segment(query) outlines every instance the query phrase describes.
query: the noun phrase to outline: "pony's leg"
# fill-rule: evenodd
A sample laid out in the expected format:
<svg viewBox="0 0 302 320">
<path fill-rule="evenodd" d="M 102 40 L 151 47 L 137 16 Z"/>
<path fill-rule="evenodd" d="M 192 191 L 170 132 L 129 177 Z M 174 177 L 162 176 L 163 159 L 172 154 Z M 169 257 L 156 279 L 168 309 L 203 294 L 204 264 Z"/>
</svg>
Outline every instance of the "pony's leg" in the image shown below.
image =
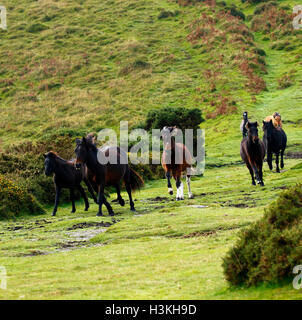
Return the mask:
<svg viewBox="0 0 302 320">
<path fill-rule="evenodd" d="M 283 158 L 284 154 L 284 150 L 285 149 L 281 150 L 281 168 L 284 168 L 284 159 Z"/>
<path fill-rule="evenodd" d="M 105 205 L 107 209 L 110 216 L 114 216 L 114 212 L 111 206 L 108 202 L 104 194 L 103 195 L 103 202 Z"/>
<path fill-rule="evenodd" d="M 258 184 L 261 184 L 261 179 L 259 173 L 259 171 L 256 165 L 254 164 L 251 165 L 254 172 L 255 176 L 256 179 Z"/>
<path fill-rule="evenodd" d="M 168 186 L 168 193 L 171 195 L 173 195 L 173 190 L 171 182 L 171 175 L 169 171 L 168 172 L 167 170 L 166 175 Z"/>
<path fill-rule="evenodd" d="M 82 186 L 80 185 L 79 184 L 78 189 L 80 192 L 82 197 L 83 197 L 85 204 L 85 211 L 88 211 L 89 207 L 89 203 L 85 192 Z"/>
<path fill-rule="evenodd" d="M 97 204 L 98 202 L 93 190 L 93 189 L 90 183 L 87 178 L 84 178 L 84 182 L 86 185 L 88 189 L 88 190 L 92 197 L 95 203 Z"/>
<path fill-rule="evenodd" d="M 183 184 L 182 184 L 180 176 L 177 176 L 176 181 L 177 193 L 176 197 L 176 201 L 183 200 L 184 200 L 183 191 Z"/>
<path fill-rule="evenodd" d="M 99 185 L 98 188 L 98 199 L 99 209 L 97 215 L 97 216 L 101 216 L 103 215 L 102 212 L 103 199 L 104 189 L 104 185 Z"/>
<path fill-rule="evenodd" d="M 134 212 L 136 211 L 132 197 L 131 188 L 130 182 L 128 180 L 125 184 L 126 186 L 126 190 L 128 194 L 130 203 L 130 210 Z"/>
<path fill-rule="evenodd" d="M 277 152 L 276 155 L 276 160 L 275 158 L 276 166 L 276 172 L 280 173 L 279 162 L 279 152 Z"/>
<path fill-rule="evenodd" d="M 267 162 L 270 170 L 274 169 L 273 168 L 272 163 L 272 152 L 270 151 L 268 151 L 267 156 Z"/>
<path fill-rule="evenodd" d="M 71 213 L 75 213 L 76 212 L 75 203 L 74 188 L 70 188 L 70 197 L 72 204 L 72 209 Z"/>
<path fill-rule="evenodd" d="M 121 206 L 124 206 L 125 204 L 125 202 L 121 196 L 120 191 L 120 185 L 118 184 L 114 187 L 116 188 L 117 196 L 117 200 Z"/>
<path fill-rule="evenodd" d="M 256 185 L 254 177 L 254 172 L 250 164 L 249 163 L 245 164 L 247 165 L 247 167 L 249 170 L 252 180 L 252 185 Z"/>
<path fill-rule="evenodd" d="M 55 204 L 53 211 L 52 216 L 55 216 L 56 214 L 59 202 L 60 195 L 61 193 L 61 189 L 60 187 L 56 187 L 56 191 Z"/>
<path fill-rule="evenodd" d="M 260 182 L 261 180 L 260 185 L 263 186 L 264 186 L 263 177 L 263 166 L 261 163 L 259 166 L 259 172 Z"/>
<path fill-rule="evenodd" d="M 187 174 L 186 179 L 188 190 L 188 195 L 191 200 L 193 197 L 193 195 L 191 191 L 191 184 L 190 186 L 191 180 L 190 175 L 188 175 Z"/>
</svg>

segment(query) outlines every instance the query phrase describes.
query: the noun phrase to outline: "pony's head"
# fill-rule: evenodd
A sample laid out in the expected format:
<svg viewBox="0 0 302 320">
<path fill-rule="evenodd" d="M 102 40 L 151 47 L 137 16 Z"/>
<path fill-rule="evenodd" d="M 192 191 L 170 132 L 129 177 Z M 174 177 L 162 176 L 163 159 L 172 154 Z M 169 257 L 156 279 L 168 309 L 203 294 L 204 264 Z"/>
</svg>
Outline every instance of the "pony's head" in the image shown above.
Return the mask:
<svg viewBox="0 0 302 320">
<path fill-rule="evenodd" d="M 48 176 L 49 176 L 54 173 L 55 168 L 56 164 L 56 162 L 55 160 L 57 156 L 54 152 L 49 152 L 45 154 L 44 153 L 45 162 L 44 160 L 45 171 L 45 175 Z"/>
<path fill-rule="evenodd" d="M 172 143 L 173 145 L 174 140 L 173 140 L 177 134 L 179 129 L 175 126 L 171 127 L 165 126 L 161 131 L 161 135 L 163 139 L 164 149 L 167 150 L 171 150 L 173 146 Z"/>
<path fill-rule="evenodd" d="M 268 121 L 263 121 L 263 128 L 264 134 L 267 139 L 270 139 L 272 135 L 273 129 L 274 128 L 272 118 L 271 120 L 267 122 Z"/>
<path fill-rule="evenodd" d="M 92 150 L 96 150 L 96 146 L 84 137 L 81 139 L 76 138 L 76 146 L 75 150 L 76 158 L 76 165 L 80 165 L 81 164 L 86 163 L 89 151 Z"/>
<path fill-rule="evenodd" d="M 278 112 L 274 112 L 273 117 L 278 125 L 279 124 L 281 123 L 281 116 Z"/>
<path fill-rule="evenodd" d="M 88 135 L 87 133 L 86 140 L 92 144 L 93 144 L 97 143 L 95 142 L 96 138 L 94 134 L 95 133 L 89 133 Z"/>
<path fill-rule="evenodd" d="M 246 128 L 248 131 L 248 137 L 254 142 L 252 143 L 257 143 L 259 139 L 258 134 L 258 123 L 256 122 L 247 122 L 246 127 Z"/>
<path fill-rule="evenodd" d="M 248 112 L 246 111 L 244 112 L 243 113 L 243 119 L 246 120 L 248 119 Z"/>
</svg>

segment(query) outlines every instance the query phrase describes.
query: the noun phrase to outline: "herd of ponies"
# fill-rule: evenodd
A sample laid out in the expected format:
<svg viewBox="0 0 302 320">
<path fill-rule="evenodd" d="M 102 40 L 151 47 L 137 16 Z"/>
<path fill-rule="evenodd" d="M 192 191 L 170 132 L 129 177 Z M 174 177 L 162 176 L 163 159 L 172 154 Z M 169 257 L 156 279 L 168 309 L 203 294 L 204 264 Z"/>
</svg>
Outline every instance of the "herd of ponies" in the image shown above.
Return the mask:
<svg viewBox="0 0 302 320">
<path fill-rule="evenodd" d="M 89 203 L 81 182 L 85 183 L 94 201 L 98 206 L 97 216 L 103 216 L 102 205 L 106 205 L 109 215 L 113 216 L 114 212 L 104 193 L 105 187 L 115 187 L 117 194 L 117 202 L 124 207 L 125 202 L 121 195 L 121 182 L 123 182 L 129 197 L 131 211 L 136 211 L 131 192 L 143 187 L 144 182 L 137 172 L 131 168 L 127 161 L 121 161 L 127 159 L 127 154 L 117 146 L 105 146 L 97 149 L 94 137 L 91 133 L 81 139 L 76 139 L 75 159 L 69 160 L 62 159 L 56 152 L 51 151 L 45 154 L 45 174 L 49 176 L 53 175 L 56 193 L 54 209 L 51 215 L 55 216 L 57 211 L 62 188 L 69 188 L 73 214 L 76 210 L 75 203 L 75 188 L 79 191 L 84 200 L 86 212 L 89 208 Z M 287 138 L 282 126 L 281 116 L 277 112 L 263 120 L 263 140 L 258 137 L 258 123 L 248 121 L 248 112 L 244 112 L 240 128 L 243 136 L 240 147 L 240 154 L 250 173 L 253 185 L 264 186 L 262 169 L 265 156 L 266 154 L 268 166 L 272 171 L 272 155 L 275 154 L 276 166 L 276 171 L 280 173 L 279 162 L 279 154 L 281 158 L 280 167 L 284 167 L 283 157 L 287 142 Z M 171 182 L 171 176 L 175 179 L 177 191 L 176 197 L 177 201 L 184 199 L 183 185 L 181 180 L 182 174 L 186 171 L 186 181 L 188 189 L 188 197 L 193 198 L 190 184 L 191 180 L 190 171 L 192 167 L 192 156 L 184 144 L 175 142 L 175 135 L 178 129 L 176 126 L 170 127 L 166 126 L 161 131 L 163 142 L 163 151 L 161 161 L 167 180 L 169 195 L 174 194 Z M 98 155 L 101 151 L 107 158 L 110 153 L 115 155 L 117 163 L 101 164 L 98 160 Z M 184 160 L 182 164 L 174 163 L 178 153 Z"/>
</svg>

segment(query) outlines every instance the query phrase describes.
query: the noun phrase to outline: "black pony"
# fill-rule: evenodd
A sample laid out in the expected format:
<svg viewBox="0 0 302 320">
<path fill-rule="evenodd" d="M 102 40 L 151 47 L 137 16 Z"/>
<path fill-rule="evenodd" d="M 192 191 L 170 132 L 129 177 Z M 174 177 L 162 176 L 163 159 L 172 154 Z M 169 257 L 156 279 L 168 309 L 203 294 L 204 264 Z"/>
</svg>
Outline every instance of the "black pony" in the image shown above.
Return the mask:
<svg viewBox="0 0 302 320">
<path fill-rule="evenodd" d="M 95 196 L 91 186 L 87 178 L 87 169 L 85 165 L 76 168 L 75 162 L 71 161 L 67 161 L 61 158 L 54 152 L 50 152 L 44 155 L 45 161 L 45 174 L 49 176 L 54 173 L 54 180 L 56 191 L 56 195 L 55 204 L 52 215 L 55 216 L 56 214 L 62 187 L 70 189 L 70 196 L 72 203 L 72 213 L 76 212 L 75 204 L 74 189 L 77 188 L 80 192 L 84 200 L 85 204 L 85 211 L 87 211 L 89 207 L 89 203 L 86 195 L 84 190 L 81 185 L 81 182 L 84 181 L 95 202 L 97 203 L 97 200 Z"/>
<path fill-rule="evenodd" d="M 77 165 L 80 164 L 86 164 L 89 171 L 92 176 L 90 178 L 97 187 L 98 191 L 98 199 L 99 207 L 98 216 L 102 216 L 102 205 L 105 204 L 110 215 L 114 215 L 113 209 L 106 199 L 104 193 L 104 188 L 107 186 L 112 186 L 116 187 L 118 194 L 118 199 L 122 201 L 120 194 L 120 183 L 123 178 L 129 198 L 131 211 L 135 211 L 134 202 L 133 203 L 131 192 L 141 187 L 144 183 L 140 176 L 132 169 L 131 169 L 127 163 L 127 154 L 118 147 L 104 147 L 99 149 L 90 141 L 83 137 L 82 140 L 77 139 L 75 152 Z M 101 164 L 100 157 L 104 159 L 110 155 L 116 159 L 116 163 Z"/>
<path fill-rule="evenodd" d="M 254 173 L 258 184 L 264 187 L 263 178 L 263 174 L 262 170 L 263 166 L 263 160 L 265 156 L 265 147 L 263 142 L 259 139 L 258 134 L 258 126 L 257 122 L 249 122 L 245 125 L 248 132 L 248 137 L 244 138 L 241 142 L 240 153 L 242 159 L 246 164 L 247 168 L 249 169 L 252 180 L 252 184 L 255 185 Z"/>
<path fill-rule="evenodd" d="M 284 166 L 284 162 L 283 158 L 287 143 L 287 137 L 283 129 L 279 127 L 277 128 L 274 126 L 272 120 L 268 121 L 270 122 L 263 121 L 263 129 L 264 133 L 263 140 L 267 153 L 267 162 L 270 169 L 271 170 L 273 169 L 272 162 L 272 154 L 274 153 L 276 156 L 276 172 L 280 172 L 279 165 L 279 152 L 281 156 L 281 168 L 285 167 Z"/>
</svg>

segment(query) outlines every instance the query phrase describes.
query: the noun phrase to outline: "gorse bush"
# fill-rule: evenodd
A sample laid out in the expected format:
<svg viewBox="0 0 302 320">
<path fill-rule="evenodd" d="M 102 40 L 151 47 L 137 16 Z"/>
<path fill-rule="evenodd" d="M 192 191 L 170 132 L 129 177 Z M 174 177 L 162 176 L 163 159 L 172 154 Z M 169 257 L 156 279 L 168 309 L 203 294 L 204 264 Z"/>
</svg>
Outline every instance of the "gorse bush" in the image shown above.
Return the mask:
<svg viewBox="0 0 302 320">
<path fill-rule="evenodd" d="M 282 193 L 276 201 L 272 203 L 266 211 L 263 218 L 241 233 L 237 242 L 234 247 L 230 249 L 223 261 L 224 274 L 229 282 L 233 285 L 254 285 L 260 282 L 276 282 L 285 279 L 290 276 L 295 265 L 301 264 L 302 258 L 302 184 L 299 184 Z"/>
<path fill-rule="evenodd" d="M 182 130 L 191 128 L 192 129 L 198 129 L 200 124 L 204 121 L 201 110 L 196 108 L 192 109 L 188 109 L 179 107 L 175 108 L 176 107 L 166 107 L 159 110 L 152 110 L 148 112 L 145 122 L 144 127 L 146 130 L 157 129 L 161 129 L 165 126 L 176 126 Z"/>
<path fill-rule="evenodd" d="M 9 218 L 14 218 L 22 214 L 29 214 L 36 215 L 45 213 L 45 211 L 35 198 L 34 196 L 28 193 L 26 189 L 16 185 L 13 182 L 2 175 L 0 175 L 0 219 Z"/>
</svg>

